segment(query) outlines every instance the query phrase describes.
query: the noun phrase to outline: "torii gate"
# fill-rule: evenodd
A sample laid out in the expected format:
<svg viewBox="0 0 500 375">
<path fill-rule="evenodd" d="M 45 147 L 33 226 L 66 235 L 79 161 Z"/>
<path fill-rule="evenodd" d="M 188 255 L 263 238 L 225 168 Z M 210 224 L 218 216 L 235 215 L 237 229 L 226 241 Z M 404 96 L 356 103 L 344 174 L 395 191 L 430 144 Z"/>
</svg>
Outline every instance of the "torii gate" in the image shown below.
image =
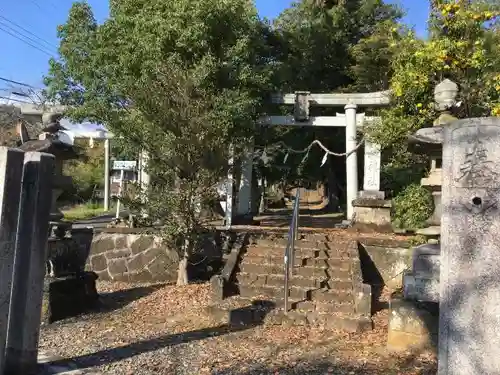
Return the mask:
<svg viewBox="0 0 500 375">
<path fill-rule="evenodd" d="M 306 126 L 329 127 L 346 127 L 346 154 L 357 147 L 357 129 L 378 120 L 378 118 L 365 116 L 364 113 L 357 114 L 358 107 L 384 107 L 390 105 L 390 91 L 383 91 L 368 93 L 316 94 L 302 91 L 291 94 L 274 94 L 271 99 L 273 104 L 293 105 L 295 109 L 294 116 L 265 116 L 260 119 L 259 125 L 276 126 Z M 375 144 L 365 141 L 365 156 L 363 190 L 367 196 L 385 198 L 380 190 L 380 170 L 381 160 L 380 147 Z M 253 161 L 251 157 L 253 146 L 248 149 L 248 157 L 242 160 L 242 172 L 238 194 L 238 200 L 237 215 L 246 215 L 250 213 L 252 199 L 251 194 Z M 358 168 L 357 153 L 353 152 L 346 157 L 347 207 L 347 219 L 352 220 L 354 209 L 352 203 L 358 196 Z M 328 107 L 344 107 L 345 113 L 334 116 L 321 116 L 313 117 L 309 116 L 309 106 Z M 229 185 L 226 207 L 226 225 L 231 226 L 232 210 L 232 172 L 228 175 Z"/>
</svg>

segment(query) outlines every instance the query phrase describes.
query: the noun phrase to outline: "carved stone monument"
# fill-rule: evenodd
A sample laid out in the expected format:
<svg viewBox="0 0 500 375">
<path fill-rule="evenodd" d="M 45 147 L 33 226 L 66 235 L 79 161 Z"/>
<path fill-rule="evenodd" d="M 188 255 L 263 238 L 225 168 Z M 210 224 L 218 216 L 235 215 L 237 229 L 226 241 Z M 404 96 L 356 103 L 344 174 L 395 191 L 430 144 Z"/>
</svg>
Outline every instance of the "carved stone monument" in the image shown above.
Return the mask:
<svg viewBox="0 0 500 375">
<path fill-rule="evenodd" d="M 97 302 L 98 296 L 95 284 L 97 276 L 94 272 L 84 272 L 85 256 L 79 249 L 78 244 L 72 236 L 71 232 L 72 224 L 68 222 L 62 221 L 63 215 L 57 206 L 56 202 L 61 193 L 72 185 L 72 177 L 63 175 L 63 161 L 76 158 L 78 154 L 74 146 L 62 142 L 59 138 L 59 132 L 66 129 L 60 125 L 61 114 L 55 113 L 47 113 L 42 116 L 43 126 L 43 131 L 37 139 L 29 139 L 29 135 L 24 125 L 19 123 L 18 132 L 21 139 L 20 149 L 26 152 L 31 151 L 43 152 L 54 155 L 55 159 L 54 175 L 52 181 L 52 204 L 50 213 L 48 246 L 47 251 L 47 274 L 44 281 L 44 290 L 42 308 L 42 322 L 50 322 L 80 313 Z"/>
<path fill-rule="evenodd" d="M 500 208 L 499 204 L 500 192 L 500 118 L 477 118 L 457 121 L 442 128 L 443 152 L 443 172 L 441 238 L 440 305 L 439 375 L 451 374 L 458 375 L 500 374 L 500 263 L 498 257 L 500 250 Z"/>
</svg>

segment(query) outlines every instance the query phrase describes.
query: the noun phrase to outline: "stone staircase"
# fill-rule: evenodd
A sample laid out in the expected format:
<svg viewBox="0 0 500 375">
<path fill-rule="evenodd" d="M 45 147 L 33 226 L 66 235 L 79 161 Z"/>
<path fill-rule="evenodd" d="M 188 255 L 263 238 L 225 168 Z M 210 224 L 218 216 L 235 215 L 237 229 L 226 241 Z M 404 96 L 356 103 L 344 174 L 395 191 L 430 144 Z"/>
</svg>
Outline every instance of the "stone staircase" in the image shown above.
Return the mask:
<svg viewBox="0 0 500 375">
<path fill-rule="evenodd" d="M 254 235 L 250 237 L 240 253 L 239 260 L 233 276 L 239 295 L 224 301 L 221 306 L 235 308 L 234 299 L 239 301 L 238 307 L 251 303 L 255 306 L 264 301 L 273 306 L 266 314 L 265 320 L 275 323 L 318 324 L 353 331 L 371 329 L 371 287 L 363 284 L 358 253 L 358 241 L 340 231 L 335 235 L 305 234 L 295 243 L 295 266 L 290 280 L 289 301 L 292 310 L 284 314 L 284 253 L 287 242 L 286 236 L 282 234 L 268 235 Z"/>
</svg>

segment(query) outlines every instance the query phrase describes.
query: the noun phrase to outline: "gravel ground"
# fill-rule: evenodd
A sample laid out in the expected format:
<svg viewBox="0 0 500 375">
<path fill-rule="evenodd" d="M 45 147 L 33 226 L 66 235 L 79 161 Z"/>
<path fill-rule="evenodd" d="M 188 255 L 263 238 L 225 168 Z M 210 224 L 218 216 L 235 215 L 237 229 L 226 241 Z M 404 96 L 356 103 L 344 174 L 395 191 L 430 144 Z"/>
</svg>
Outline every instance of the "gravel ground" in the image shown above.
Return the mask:
<svg viewBox="0 0 500 375">
<path fill-rule="evenodd" d="M 169 285 L 147 285 L 99 282 L 98 287 L 103 304 L 99 311 L 42 327 L 40 347 L 76 363 L 82 369 L 111 375 L 188 374 L 210 375 L 307 374 L 367 375 L 380 374 L 428 375 L 436 373 L 435 358 L 431 353 L 392 355 L 385 350 L 387 327 L 387 311 L 381 312 L 375 318 L 376 329 L 369 333 L 353 334 L 303 327 L 260 326 L 237 330 L 218 325 L 204 312 L 209 303 L 209 287 L 206 283 L 180 287 Z"/>
</svg>

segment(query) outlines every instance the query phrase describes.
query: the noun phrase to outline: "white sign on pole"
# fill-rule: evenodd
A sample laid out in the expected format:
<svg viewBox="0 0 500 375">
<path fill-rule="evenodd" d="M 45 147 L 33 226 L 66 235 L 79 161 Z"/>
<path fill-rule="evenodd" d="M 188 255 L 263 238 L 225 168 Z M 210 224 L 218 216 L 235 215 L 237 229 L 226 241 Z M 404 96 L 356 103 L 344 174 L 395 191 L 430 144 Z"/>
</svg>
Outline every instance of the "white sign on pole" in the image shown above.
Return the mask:
<svg viewBox="0 0 500 375">
<path fill-rule="evenodd" d="M 137 166 L 137 162 L 135 161 L 123 161 L 115 160 L 113 163 L 113 170 L 123 170 L 130 171 L 135 170 Z"/>
</svg>

